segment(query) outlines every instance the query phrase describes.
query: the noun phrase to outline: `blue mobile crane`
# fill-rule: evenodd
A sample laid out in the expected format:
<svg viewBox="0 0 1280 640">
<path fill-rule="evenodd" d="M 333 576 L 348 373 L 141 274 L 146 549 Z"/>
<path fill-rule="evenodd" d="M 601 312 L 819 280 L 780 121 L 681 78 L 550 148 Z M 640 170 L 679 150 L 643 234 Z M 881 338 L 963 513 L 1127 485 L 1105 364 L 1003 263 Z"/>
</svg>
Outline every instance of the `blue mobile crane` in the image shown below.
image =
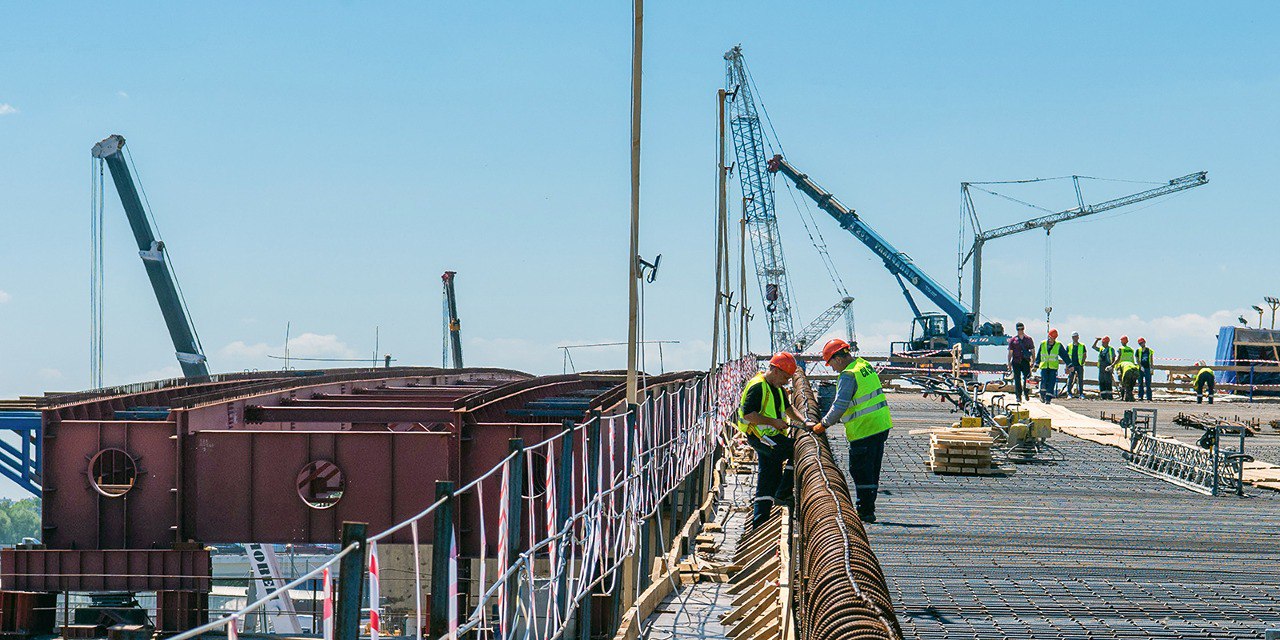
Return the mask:
<svg viewBox="0 0 1280 640">
<path fill-rule="evenodd" d="M 184 378 L 207 377 L 209 372 L 204 354 L 184 304 L 162 241 L 158 240 L 150 222 L 124 155 L 125 138 L 114 133 L 93 146 L 91 155 L 105 163 L 109 170 L 134 235 L 140 255 L 156 296 L 175 349 Z"/>
<path fill-rule="evenodd" d="M 849 208 L 803 173 L 799 172 L 780 155 L 776 155 L 767 163 L 767 172 L 781 174 L 793 182 L 800 191 L 815 202 L 817 206 L 831 216 L 845 229 L 882 259 L 885 266 L 897 281 L 911 310 L 915 314 L 910 345 L 912 350 L 945 349 L 955 344 L 974 345 L 996 345 L 1008 343 L 1001 323 L 981 322 L 974 312 L 915 264 L 910 257 L 897 249 Z M 937 306 L 942 312 L 922 312 L 907 287 L 908 283 Z"/>
</svg>

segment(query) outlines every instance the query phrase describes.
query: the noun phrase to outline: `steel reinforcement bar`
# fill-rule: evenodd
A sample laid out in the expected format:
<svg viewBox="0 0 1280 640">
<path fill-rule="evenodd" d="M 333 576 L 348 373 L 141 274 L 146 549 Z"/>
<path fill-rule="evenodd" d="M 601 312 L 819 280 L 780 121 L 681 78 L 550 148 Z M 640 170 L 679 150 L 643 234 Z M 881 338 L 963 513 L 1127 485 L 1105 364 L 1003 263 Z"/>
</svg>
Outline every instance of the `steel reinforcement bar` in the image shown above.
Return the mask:
<svg viewBox="0 0 1280 640">
<path fill-rule="evenodd" d="M 872 639 L 901 640 L 902 632 L 894 613 L 883 573 L 856 512 L 844 475 L 835 461 L 826 437 L 804 432 L 797 437 L 794 457 L 799 539 L 796 549 L 798 568 L 799 623 L 801 640 Z M 792 403 L 810 423 L 819 417 L 816 396 L 802 372 L 793 378 Z"/>
</svg>

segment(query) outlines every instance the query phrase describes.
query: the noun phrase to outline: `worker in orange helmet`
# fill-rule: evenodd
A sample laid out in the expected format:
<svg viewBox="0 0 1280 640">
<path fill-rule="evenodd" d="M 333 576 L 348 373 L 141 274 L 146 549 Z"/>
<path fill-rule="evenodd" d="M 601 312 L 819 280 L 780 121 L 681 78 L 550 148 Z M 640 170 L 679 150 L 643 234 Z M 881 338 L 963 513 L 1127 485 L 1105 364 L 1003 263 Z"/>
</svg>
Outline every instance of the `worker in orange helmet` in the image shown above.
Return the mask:
<svg viewBox="0 0 1280 640">
<path fill-rule="evenodd" d="M 772 357 L 766 371 L 759 373 L 747 382 L 743 389 L 736 428 L 744 434 L 758 457 L 758 474 L 754 501 L 752 526 L 758 526 L 767 521 L 776 501 L 786 503 L 791 500 L 793 441 L 789 434 L 790 423 L 804 424 L 804 420 L 790 405 L 784 388 L 797 370 L 797 361 L 791 353 L 779 352 Z"/>
<path fill-rule="evenodd" d="M 1036 364 L 1040 374 L 1039 388 L 1042 402 L 1049 404 L 1056 395 L 1057 374 L 1061 362 L 1069 360 L 1065 347 L 1057 341 L 1058 333 L 1056 329 L 1050 329 L 1046 341 L 1042 342 L 1037 352 Z"/>
<path fill-rule="evenodd" d="M 1095 337 L 1093 348 L 1097 353 L 1098 379 L 1100 399 L 1111 400 L 1113 396 L 1113 369 L 1117 359 L 1116 350 L 1110 346 L 1110 336 Z"/>
<path fill-rule="evenodd" d="M 832 405 L 813 430 L 820 433 L 828 427 L 843 423 L 849 446 L 849 473 L 855 487 L 857 513 L 863 522 L 872 523 L 876 521 L 875 504 L 878 493 L 878 485 L 885 445 L 892 423 L 889 407 L 877 371 L 865 360 L 854 356 L 850 344 L 838 338 L 825 343 L 822 354 L 823 360 L 838 376 L 836 395 Z"/>
<path fill-rule="evenodd" d="M 1139 347 L 1134 353 L 1135 361 L 1139 366 L 1138 395 L 1138 400 L 1145 399 L 1149 401 L 1152 400 L 1152 385 L 1154 358 L 1153 351 L 1147 345 L 1147 341 L 1143 336 L 1137 339 Z"/>
</svg>

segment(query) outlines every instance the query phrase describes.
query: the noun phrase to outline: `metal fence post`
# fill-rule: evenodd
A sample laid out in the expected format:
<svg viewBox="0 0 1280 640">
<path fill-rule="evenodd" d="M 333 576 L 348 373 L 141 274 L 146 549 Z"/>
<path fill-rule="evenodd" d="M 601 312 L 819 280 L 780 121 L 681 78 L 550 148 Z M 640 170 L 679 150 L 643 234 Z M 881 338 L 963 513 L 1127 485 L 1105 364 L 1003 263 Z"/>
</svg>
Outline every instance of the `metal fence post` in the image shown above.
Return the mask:
<svg viewBox="0 0 1280 640">
<path fill-rule="evenodd" d="M 1255 377 L 1255 364 L 1251 363 L 1250 366 L 1250 381 L 1249 398 L 1249 402 L 1252 403 L 1254 399 L 1254 390 L 1256 378 Z"/>
<path fill-rule="evenodd" d="M 1213 458 L 1213 486 L 1210 494 L 1216 497 L 1219 493 L 1219 484 L 1220 480 L 1219 465 L 1219 447 L 1220 433 L 1218 425 L 1213 425 L 1212 430 L 1213 438 L 1211 451 Z"/>
<path fill-rule="evenodd" d="M 449 481 L 436 481 L 436 500 L 447 498 L 433 514 L 434 528 L 432 556 L 431 591 L 429 625 L 430 638 L 439 638 L 448 633 L 449 615 L 449 568 L 451 545 L 453 535 L 454 483 Z"/>
<path fill-rule="evenodd" d="M 525 485 L 524 447 L 522 438 L 510 438 L 509 443 L 509 453 L 516 453 L 507 469 L 509 494 L 507 503 L 508 517 L 508 539 L 506 565 L 509 569 L 515 566 L 519 559 L 523 528 L 523 515 L 522 510 Z M 517 605 L 523 597 L 520 582 L 521 571 L 515 571 L 506 581 L 505 621 L 514 627 Z M 505 639 L 513 636 L 505 628 L 502 634 Z"/>
<path fill-rule="evenodd" d="M 358 640 L 360 628 L 360 613 L 363 600 L 363 586 L 367 569 L 367 523 L 343 522 L 341 547 L 346 548 L 353 543 L 358 543 L 357 549 L 340 559 L 335 628 L 336 640 Z"/>
<path fill-rule="evenodd" d="M 557 479 L 556 494 L 557 498 L 555 527 L 557 534 L 563 530 L 571 515 L 573 486 L 572 481 L 575 467 L 573 454 L 574 450 L 574 421 L 565 418 L 562 424 L 564 431 L 562 438 Z M 557 572 L 557 607 L 559 611 L 564 612 L 566 621 L 568 616 L 566 609 L 568 594 L 568 577 L 567 562 L 570 555 L 566 545 L 556 542 L 558 553 L 558 566 L 551 569 Z M 574 536 L 570 535 L 567 539 L 572 540 Z"/>
<path fill-rule="evenodd" d="M 587 477 L 583 480 L 587 489 L 584 507 L 599 495 L 599 472 L 600 465 L 599 456 L 601 449 L 600 437 L 601 429 L 601 413 L 593 410 L 591 419 L 587 426 L 586 435 Z M 586 600 L 578 604 L 578 640 L 591 640 L 593 597 L 594 589 L 588 589 L 583 596 Z M 594 581 L 594 568 L 587 568 L 584 572 L 584 582 L 588 584 Z"/>
</svg>

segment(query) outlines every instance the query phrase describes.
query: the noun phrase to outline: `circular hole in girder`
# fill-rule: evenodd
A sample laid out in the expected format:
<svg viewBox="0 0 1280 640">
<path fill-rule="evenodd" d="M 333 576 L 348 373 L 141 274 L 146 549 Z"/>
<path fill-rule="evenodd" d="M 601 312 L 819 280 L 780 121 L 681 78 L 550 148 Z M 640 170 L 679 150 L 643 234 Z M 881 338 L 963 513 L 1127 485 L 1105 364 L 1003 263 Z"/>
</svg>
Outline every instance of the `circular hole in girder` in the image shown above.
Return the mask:
<svg viewBox="0 0 1280 640">
<path fill-rule="evenodd" d="M 302 468 L 298 474 L 296 484 L 299 497 L 310 507 L 316 509 L 328 509 L 334 507 L 341 498 L 345 489 L 345 478 L 340 468 L 331 461 L 313 461 Z"/>
<path fill-rule="evenodd" d="M 91 483 L 94 489 L 102 495 L 108 497 L 121 497 L 130 491 L 137 482 L 137 466 L 135 460 L 125 451 L 115 448 L 108 448 L 100 451 L 91 458 L 89 465 Z"/>
</svg>

